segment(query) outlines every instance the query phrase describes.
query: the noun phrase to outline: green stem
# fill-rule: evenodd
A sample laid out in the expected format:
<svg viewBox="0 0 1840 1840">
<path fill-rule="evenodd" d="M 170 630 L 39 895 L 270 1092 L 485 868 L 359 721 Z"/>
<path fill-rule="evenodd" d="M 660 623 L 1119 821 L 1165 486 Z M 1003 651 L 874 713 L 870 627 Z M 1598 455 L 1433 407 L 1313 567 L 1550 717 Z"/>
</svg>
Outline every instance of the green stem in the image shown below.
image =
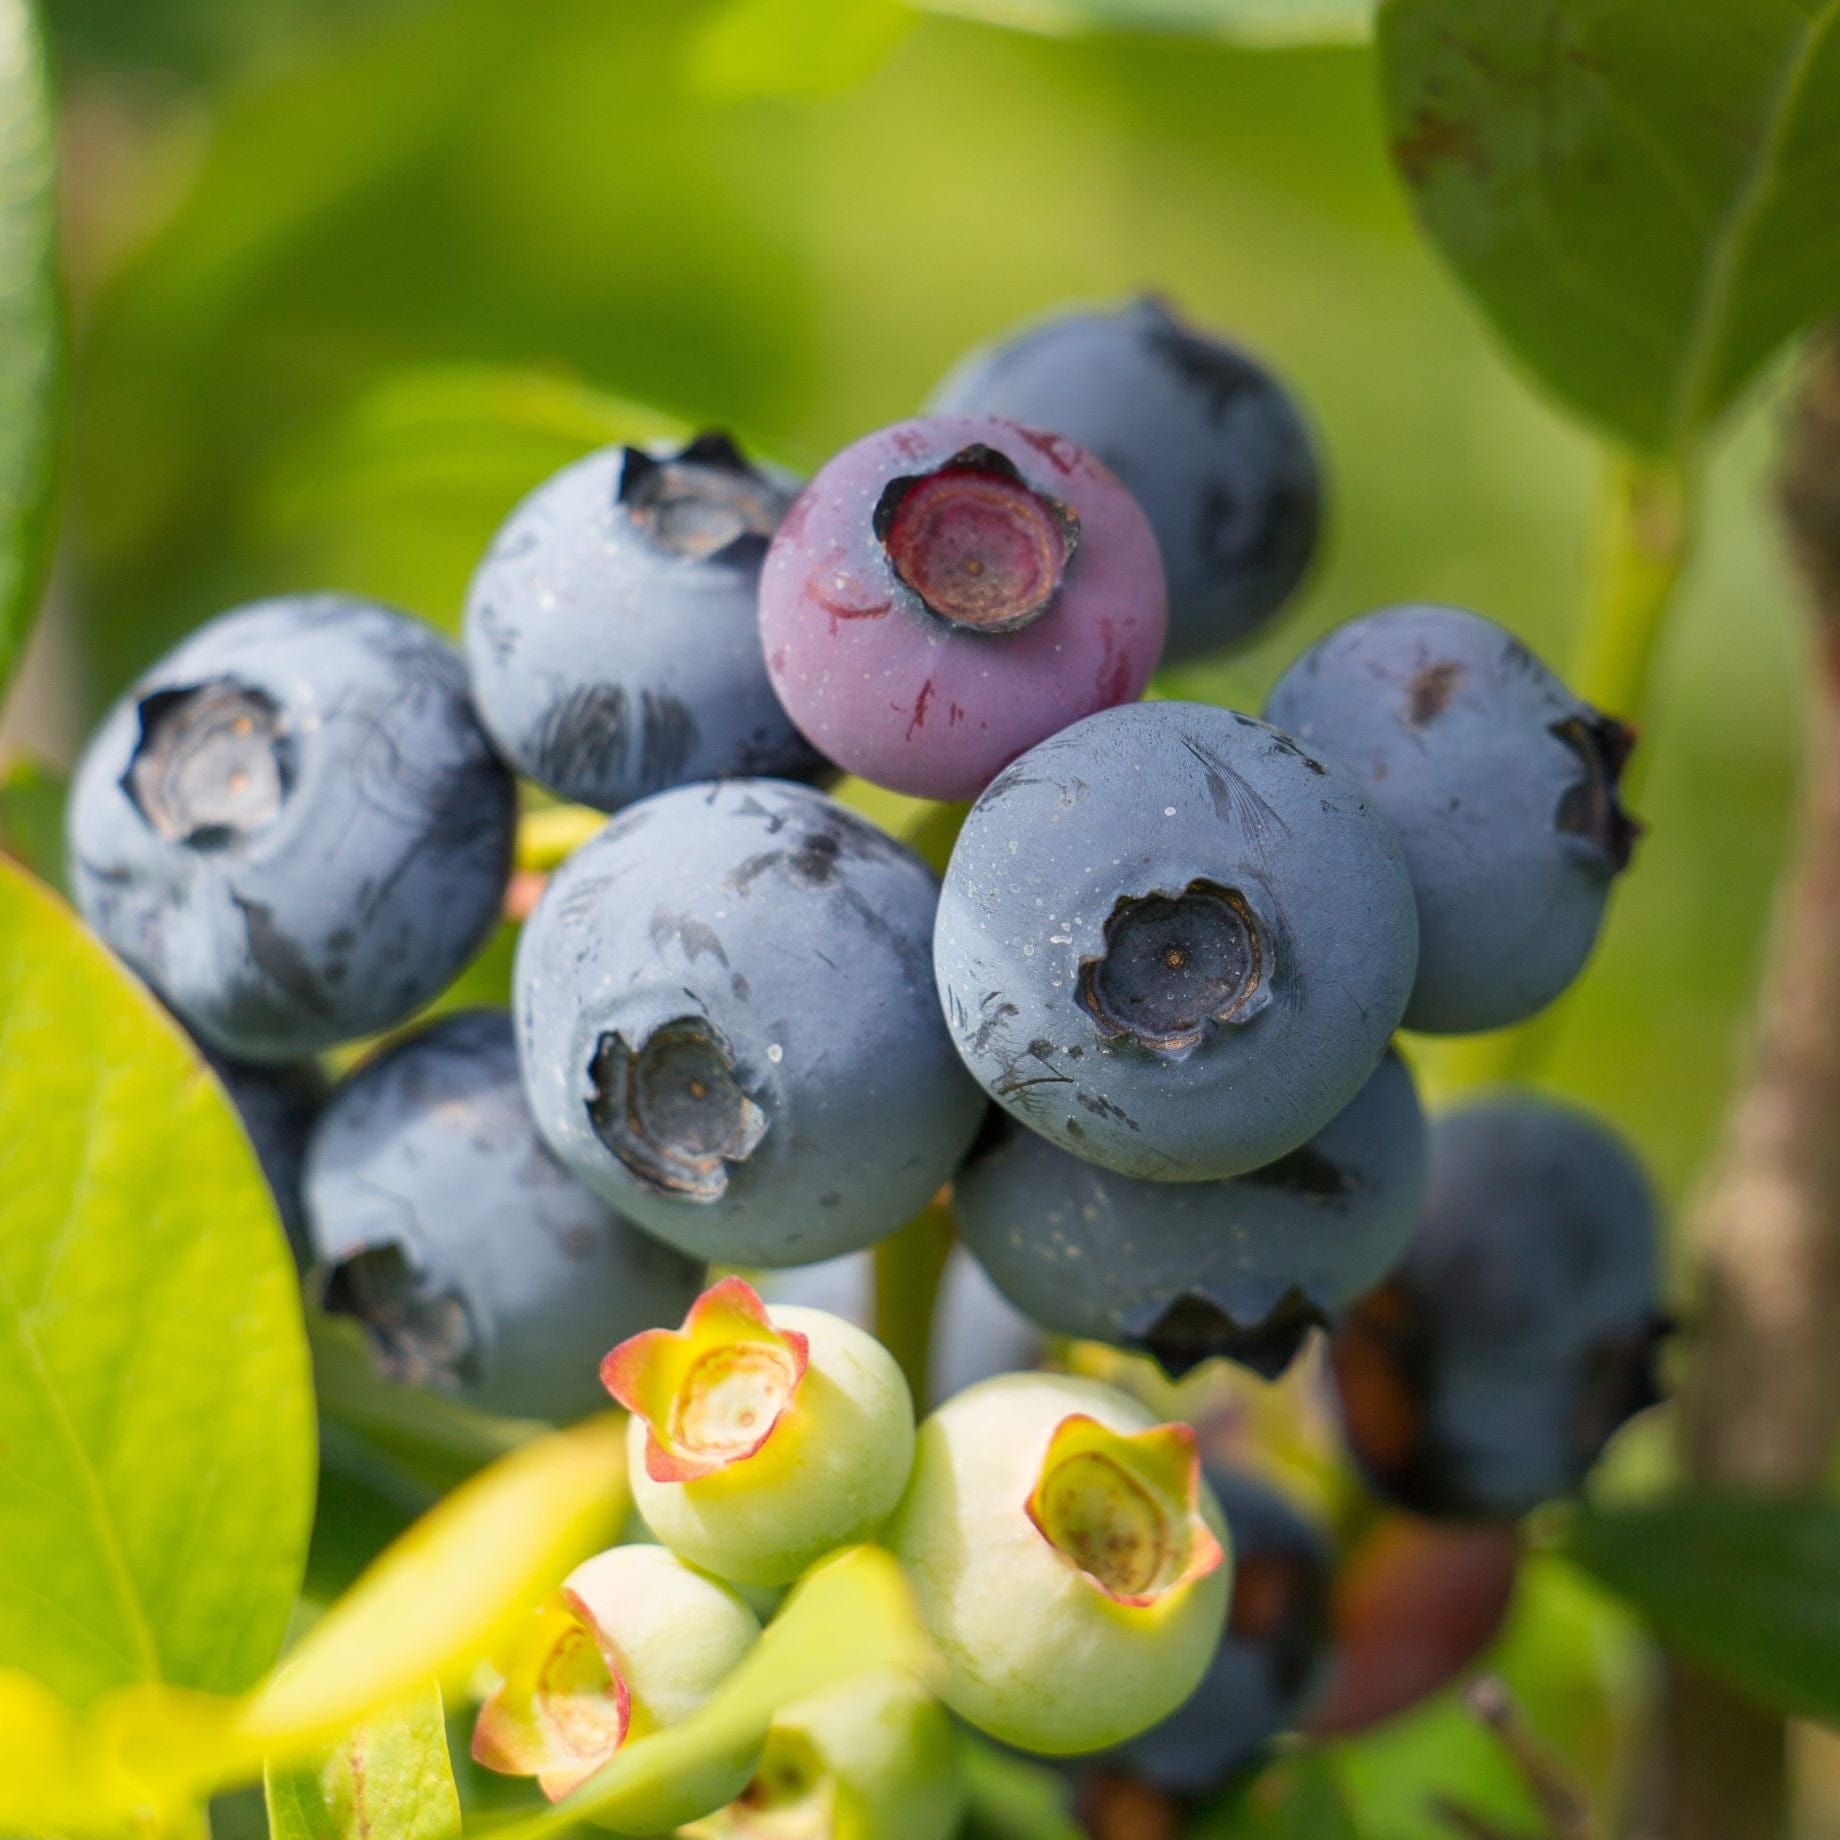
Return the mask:
<svg viewBox="0 0 1840 1840">
<path fill-rule="evenodd" d="M 874 1321 L 876 1334 L 898 1362 L 921 1410 L 927 1397 L 928 1364 L 938 1292 L 954 1234 L 949 1208 L 937 1200 L 874 1249 Z"/>
<path fill-rule="evenodd" d="M 1605 470 L 1585 608 L 1569 681 L 1578 694 L 1601 709 L 1639 727 L 1645 713 L 1657 644 L 1687 560 L 1692 524 L 1693 493 L 1688 473 L 1682 468 L 1620 456 L 1611 458 Z"/>
<path fill-rule="evenodd" d="M 1658 645 L 1690 554 L 1695 497 L 1691 472 L 1682 466 L 1613 453 L 1606 462 L 1599 497 L 1582 618 L 1568 682 L 1584 700 L 1640 729 L 1647 711 Z M 1527 1078 L 1539 1069 L 1557 1035 L 1564 999 L 1535 1018 L 1514 1028 L 1429 1049 L 1428 1083 L 1440 1094 Z M 1634 766 L 1644 768 L 1648 756 L 1638 750 Z"/>
</svg>

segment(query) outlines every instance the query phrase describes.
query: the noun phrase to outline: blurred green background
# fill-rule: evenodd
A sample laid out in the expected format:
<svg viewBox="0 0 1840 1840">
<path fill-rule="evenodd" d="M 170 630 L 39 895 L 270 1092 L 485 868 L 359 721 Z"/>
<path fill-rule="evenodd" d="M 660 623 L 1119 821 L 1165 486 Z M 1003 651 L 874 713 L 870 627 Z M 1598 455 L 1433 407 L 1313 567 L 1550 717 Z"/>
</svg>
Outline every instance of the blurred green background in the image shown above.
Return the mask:
<svg viewBox="0 0 1840 1840">
<path fill-rule="evenodd" d="M 516 495 L 584 447 L 647 425 L 640 410 L 731 428 L 779 459 L 808 469 L 856 433 L 907 414 L 964 346 L 1053 303 L 1155 288 L 1261 351 L 1298 391 L 1320 431 L 1334 491 L 1329 547 L 1303 600 L 1255 652 L 1169 680 L 1180 692 L 1251 707 L 1296 650 L 1340 618 L 1400 598 L 1452 599 L 1497 616 L 1563 666 L 1577 619 L 1597 460 L 1591 445 L 1529 390 L 1414 230 L 1384 147 L 1370 51 L 1362 42 L 1261 49 L 1183 33 L 1043 35 L 873 0 L 830 10 L 847 30 L 745 37 L 798 5 L 721 9 L 672 0 L 46 0 L 65 113 L 66 262 L 76 349 L 62 547 L 51 607 L 8 715 L 5 741 L 68 763 L 91 711 L 183 630 L 241 598 L 307 586 L 380 594 L 451 628 L 470 566 Z M 1781 379 L 1747 410 L 1711 476 L 1703 540 L 1646 717 L 1639 807 L 1650 828 L 1594 969 L 1565 1013 L 1549 1077 L 1628 1129 L 1676 1199 L 1706 1154 L 1735 1057 L 1791 800 L 1798 726 L 1799 622 L 1767 500 Z M 1602 1635 L 1571 1574 L 1543 1586 L 1549 1619 L 1517 1639 L 1536 1648 L 1576 1624 L 1586 1650 Z M 1344 22 L 1358 6 L 1311 0 Z"/>
</svg>

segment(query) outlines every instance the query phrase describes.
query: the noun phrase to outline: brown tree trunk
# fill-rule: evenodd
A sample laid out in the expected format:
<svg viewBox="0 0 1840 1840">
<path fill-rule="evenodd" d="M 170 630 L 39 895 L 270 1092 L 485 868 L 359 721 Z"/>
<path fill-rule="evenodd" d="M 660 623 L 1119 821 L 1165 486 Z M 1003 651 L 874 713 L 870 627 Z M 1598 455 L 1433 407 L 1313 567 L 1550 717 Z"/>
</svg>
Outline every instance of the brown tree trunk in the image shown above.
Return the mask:
<svg viewBox="0 0 1840 1840">
<path fill-rule="evenodd" d="M 1751 1056 L 1693 1222 L 1699 1269 L 1690 1377 L 1682 1401 L 1682 1431 L 1688 1471 L 1701 1488 L 1802 1495 L 1822 1485 L 1840 1429 L 1840 334 L 1826 339 L 1809 370 L 1790 435 L 1781 498 L 1790 539 L 1812 594 L 1807 757 L 1798 838 L 1781 886 Z M 1676 1660 L 1670 1663 L 1663 1705 L 1661 1831 L 1671 1840 L 1777 1840 L 1786 1831 L 1789 1794 L 1784 1721 L 1714 1677 Z"/>
</svg>

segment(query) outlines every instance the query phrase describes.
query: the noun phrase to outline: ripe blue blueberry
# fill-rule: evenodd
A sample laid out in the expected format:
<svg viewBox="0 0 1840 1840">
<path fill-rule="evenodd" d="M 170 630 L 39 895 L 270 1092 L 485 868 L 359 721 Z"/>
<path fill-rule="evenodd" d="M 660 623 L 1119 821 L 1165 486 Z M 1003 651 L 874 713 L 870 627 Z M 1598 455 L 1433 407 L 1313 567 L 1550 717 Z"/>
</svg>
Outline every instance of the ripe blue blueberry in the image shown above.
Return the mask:
<svg viewBox="0 0 1840 1840">
<path fill-rule="evenodd" d="M 621 447 L 590 454 L 537 487 L 511 514 L 473 578 L 467 601 L 464 646 L 481 719 L 515 767 L 560 796 L 609 811 L 672 785 L 737 774 L 805 775 L 821 765 L 781 709 L 767 678 L 756 614 L 757 583 L 767 543 L 792 498 L 793 483 L 749 464 L 726 436 L 711 433 L 674 452 Z"/>
<path fill-rule="evenodd" d="M 1165 638 L 1165 592 L 1156 541 L 1141 509 L 1114 477 L 1073 442 L 992 417 L 948 417 L 902 423 L 864 438 L 827 463 L 796 502 L 774 538 L 760 581 L 761 630 L 774 687 L 799 728 L 832 760 L 879 785 L 922 797 L 967 801 L 1020 752 L 1085 714 L 1138 697 L 1155 667 Z"/>
<path fill-rule="evenodd" d="M 1410 1075 L 1397 1055 L 1389 1053 L 1355 1098 L 1309 1141 L 1273 1164 L 1220 1181 L 1156 1182 L 1125 1176 L 1073 1156 L 1008 1121 L 987 1135 L 956 1181 L 955 1204 L 963 1239 L 1004 1293 L 1031 1319 L 1052 1332 L 1152 1354 L 1175 1376 L 1212 1356 L 1228 1356 L 1270 1378 L 1286 1368 L 1312 1326 L 1322 1324 L 1393 1270 L 1411 1240 L 1425 1195 L 1425 1130 Z"/>
<path fill-rule="evenodd" d="M 1416 911 L 1397 842 L 1351 778 L 1273 727 L 1226 709 L 1168 702 L 1122 707 L 1093 716 L 1036 747 L 995 780 L 965 821 L 946 875 L 936 934 L 937 981 L 953 1037 L 972 1072 L 1011 1114 L 1065 1149 L 1128 1175 L 1184 1181 L 1231 1176 L 1277 1161 L 1326 1124 L 1370 1076 L 1403 1010 L 1416 964 Z"/>
<path fill-rule="evenodd" d="M 304 1193 L 318 1286 L 326 1309 L 358 1319 L 386 1376 L 448 1390 L 485 1409 L 518 1416 L 571 1418 L 605 1405 L 597 1367 L 611 1341 L 679 1318 L 700 1289 L 702 1266 L 642 1233 L 562 1169 L 538 1136 L 523 1094 L 511 1021 L 505 1012 L 473 1011 L 445 1016 L 392 1047 L 340 1083 L 311 1136 Z"/>
<path fill-rule="evenodd" d="M 739 1265 L 804 1264 L 874 1243 L 914 1214 L 950 1176 L 981 1119 L 983 1098 L 959 1066 L 938 1013 L 928 956 L 938 887 L 919 859 L 823 793 L 778 780 L 739 780 L 676 789 L 626 809 L 566 863 L 548 887 L 520 941 L 515 982 L 523 1068 L 538 1124 L 555 1151 L 578 1176 L 659 1236 L 699 1256 Z"/>
<path fill-rule="evenodd" d="M 460 659 L 431 628 L 374 604 L 328 595 L 267 600 L 229 613 L 201 628 L 144 676 L 108 716 L 86 750 L 71 793 L 69 833 L 74 890 L 87 921 L 219 1053 L 248 1062 L 282 1063 L 396 1024 L 443 990 L 483 942 L 497 917 L 510 865 L 515 809 L 514 785 L 473 716 Z"/>
<path fill-rule="evenodd" d="M 1296 1727 L 1312 1691 L 1319 1686 L 1328 1633 L 1331 1561 L 1325 1535 L 1276 1491 L 1250 1474 L 1208 1464 L 1206 1474 L 1230 1530 L 1234 1577 L 1227 1625 L 1201 1684 L 1175 1713 L 1089 1766 L 1099 1778 L 1122 1775 L 1186 1802 L 1207 1796 L 1262 1760 L 1273 1737 Z"/>
<path fill-rule="evenodd" d="M 969 354 L 938 386 L 929 402 L 930 414 L 993 414 L 1060 433 L 1088 449 L 1121 479 L 1146 511 L 1163 555 L 1169 594 L 1168 662 L 1244 642 L 1280 610 L 1307 570 L 1321 524 L 1323 487 L 1309 432 L 1288 392 L 1246 352 L 1179 319 L 1163 301 L 1147 296 L 1116 309 L 1062 311 Z"/>
<path fill-rule="evenodd" d="M 1405 1019 L 1408 1027 L 1460 1033 L 1503 1026 L 1533 1014 L 1557 997 L 1582 969 L 1596 939 L 1612 880 L 1629 859 L 1637 828 L 1618 803 L 1618 780 L 1634 741 L 1630 730 L 1580 701 L 1509 632 L 1471 613 L 1449 607 L 1411 604 L 1370 614 L 1338 629 L 1291 667 L 1267 700 L 1267 717 L 1350 769 L 1399 836 L 1419 904 L 1420 968 Z"/>
<path fill-rule="evenodd" d="M 1430 1131 L 1430 1196 L 1409 1254 L 1391 1279 L 1350 1310 L 1332 1339 L 1336 1378 L 1349 1445 L 1378 1490 L 1419 1515 L 1513 1518 L 1550 1499 L 1575 1493 L 1614 1431 L 1658 1397 L 1654 1363 L 1665 1326 L 1658 1297 L 1656 1207 L 1641 1170 L 1619 1138 L 1583 1113 L 1541 1101 L 1503 1097 L 1470 1105 L 1435 1120 Z"/>
<path fill-rule="evenodd" d="M 302 1192 L 302 1183 L 308 1138 L 328 1095 L 328 1083 L 317 1065 L 309 1061 L 287 1066 L 252 1066 L 230 1061 L 205 1050 L 206 1058 L 239 1115 L 268 1184 L 297 1264 L 305 1267 L 310 1255 Z"/>
</svg>

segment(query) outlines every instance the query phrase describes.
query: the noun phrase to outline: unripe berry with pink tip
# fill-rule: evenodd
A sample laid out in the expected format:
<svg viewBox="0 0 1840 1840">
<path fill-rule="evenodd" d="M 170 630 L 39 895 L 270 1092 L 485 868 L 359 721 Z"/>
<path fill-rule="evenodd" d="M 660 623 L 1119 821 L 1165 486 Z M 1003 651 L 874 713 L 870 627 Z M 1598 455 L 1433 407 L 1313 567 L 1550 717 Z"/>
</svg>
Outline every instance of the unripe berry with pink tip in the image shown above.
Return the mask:
<svg viewBox="0 0 1840 1840">
<path fill-rule="evenodd" d="M 914 1442 L 913 1408 L 907 1385 L 892 1357 L 874 1338 L 827 1312 L 790 1305 L 769 1313 L 749 1284 L 731 1276 L 703 1293 L 678 1331 L 650 1330 L 621 1344 L 604 1361 L 601 1374 L 611 1394 L 632 1413 L 628 1463 L 636 1506 L 656 1536 L 691 1563 L 750 1587 L 787 1584 L 832 1549 L 871 1537 L 894 1508 L 911 1470 Z"/>
</svg>

